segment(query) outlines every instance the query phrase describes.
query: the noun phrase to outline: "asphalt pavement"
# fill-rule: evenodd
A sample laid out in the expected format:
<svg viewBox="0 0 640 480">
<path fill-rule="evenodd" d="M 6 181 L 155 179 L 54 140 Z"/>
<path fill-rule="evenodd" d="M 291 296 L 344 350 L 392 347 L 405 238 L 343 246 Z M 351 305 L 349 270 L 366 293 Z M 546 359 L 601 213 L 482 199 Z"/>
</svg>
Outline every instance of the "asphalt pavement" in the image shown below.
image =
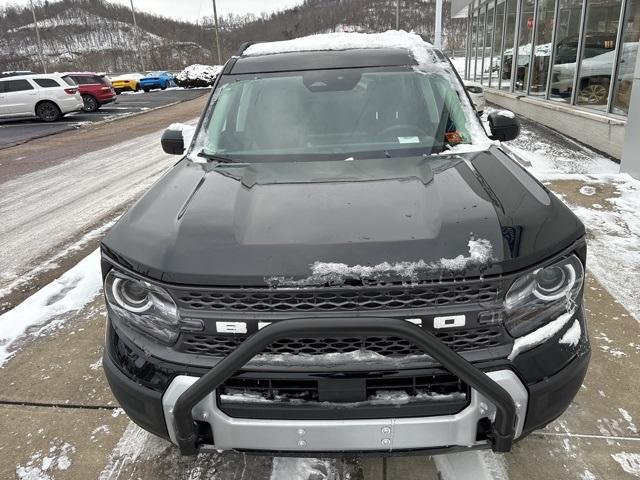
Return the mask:
<svg viewBox="0 0 640 480">
<path fill-rule="evenodd" d="M 27 142 L 34 139 L 44 137 L 62 132 L 80 128 L 88 124 L 114 119 L 193 99 L 209 93 L 210 89 L 170 89 L 165 91 L 159 90 L 148 92 L 124 92 L 117 96 L 116 102 L 104 105 L 96 112 L 90 113 L 78 112 L 67 115 L 58 121 L 50 123 L 46 123 L 36 119 L 6 120 L 0 120 L 0 149 Z"/>
</svg>

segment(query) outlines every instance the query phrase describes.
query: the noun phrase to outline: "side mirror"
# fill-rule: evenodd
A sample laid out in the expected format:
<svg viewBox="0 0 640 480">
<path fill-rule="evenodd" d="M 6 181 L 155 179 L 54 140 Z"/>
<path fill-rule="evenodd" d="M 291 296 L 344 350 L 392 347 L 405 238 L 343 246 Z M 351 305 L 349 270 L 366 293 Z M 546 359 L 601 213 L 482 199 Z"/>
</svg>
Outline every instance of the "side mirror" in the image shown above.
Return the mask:
<svg viewBox="0 0 640 480">
<path fill-rule="evenodd" d="M 491 139 L 502 141 L 509 141 L 517 138 L 520 132 L 520 123 L 513 112 L 505 110 L 500 110 L 502 111 L 493 112 L 488 115 L 488 120 L 491 132 Z"/>
<path fill-rule="evenodd" d="M 182 130 L 174 129 L 169 126 L 164 132 L 161 138 L 161 144 L 163 149 L 165 153 L 169 154 L 178 155 L 183 155 L 185 148 Z"/>
</svg>

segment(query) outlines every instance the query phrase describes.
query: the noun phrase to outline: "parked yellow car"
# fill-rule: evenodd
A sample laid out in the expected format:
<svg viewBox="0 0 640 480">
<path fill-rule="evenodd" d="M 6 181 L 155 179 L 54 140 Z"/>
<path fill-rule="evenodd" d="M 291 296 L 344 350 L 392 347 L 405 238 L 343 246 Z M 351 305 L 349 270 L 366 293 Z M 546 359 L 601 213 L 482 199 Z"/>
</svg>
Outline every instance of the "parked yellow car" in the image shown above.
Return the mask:
<svg viewBox="0 0 640 480">
<path fill-rule="evenodd" d="M 113 77 L 111 79 L 112 85 L 118 95 L 123 91 L 137 91 L 140 89 L 139 82 L 140 78 L 143 78 L 143 75 L 136 73 L 131 73 Z"/>
</svg>

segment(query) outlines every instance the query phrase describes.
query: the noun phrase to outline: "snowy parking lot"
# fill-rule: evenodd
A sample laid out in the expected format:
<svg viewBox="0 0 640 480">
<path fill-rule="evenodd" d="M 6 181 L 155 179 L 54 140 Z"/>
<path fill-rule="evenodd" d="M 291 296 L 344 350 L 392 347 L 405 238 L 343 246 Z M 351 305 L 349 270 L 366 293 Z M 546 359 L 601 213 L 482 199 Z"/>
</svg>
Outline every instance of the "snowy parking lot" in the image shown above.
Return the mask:
<svg viewBox="0 0 640 480">
<path fill-rule="evenodd" d="M 4 227 L 0 232 L 0 312 L 0 384 L 0 478 L 37 479 L 242 479 L 247 480 L 436 479 L 438 469 L 446 480 L 454 478 L 445 461 L 423 457 L 319 459 L 273 458 L 232 453 L 202 454 L 195 458 L 180 457 L 175 448 L 131 423 L 113 398 L 100 367 L 106 313 L 102 298 L 97 243 L 119 213 L 133 201 L 176 160 L 160 151 L 161 128 L 140 135 L 58 159 L 47 165 L 0 180 L 0 214 Z M 498 480 L 574 479 L 580 480 L 640 478 L 640 386 L 635 379 L 640 375 L 640 210 L 640 182 L 619 171 L 617 164 L 561 135 L 522 119 L 522 135 L 507 146 L 526 168 L 571 207 L 587 226 L 589 240 L 588 277 L 585 296 L 593 352 L 589 373 L 573 405 L 561 418 L 517 444 L 511 454 L 497 455 L 487 452 L 466 454 L 491 478 Z M 193 113 L 185 111 L 177 121 L 193 121 Z M 7 149 L 0 161 L 21 151 Z"/>
<path fill-rule="evenodd" d="M 125 92 L 117 97 L 116 102 L 103 105 L 98 111 L 89 113 L 81 112 L 72 113 L 55 122 L 47 123 L 35 119 L 17 120 L 0 120 L 0 149 L 26 142 L 35 139 L 79 128 L 93 123 L 111 120 L 135 114 L 143 113 L 147 111 L 190 100 L 209 93 L 210 89 L 206 88 L 192 89 L 187 90 L 177 87 L 163 91 L 159 90 L 148 92 Z"/>
</svg>

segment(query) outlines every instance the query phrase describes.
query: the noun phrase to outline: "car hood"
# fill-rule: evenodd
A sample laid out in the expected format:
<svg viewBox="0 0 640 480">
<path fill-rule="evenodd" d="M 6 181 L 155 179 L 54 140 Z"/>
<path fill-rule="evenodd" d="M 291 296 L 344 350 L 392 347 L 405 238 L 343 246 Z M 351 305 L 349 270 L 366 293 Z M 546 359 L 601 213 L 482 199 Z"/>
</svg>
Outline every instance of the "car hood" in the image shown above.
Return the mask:
<svg viewBox="0 0 640 480">
<path fill-rule="evenodd" d="M 300 162 L 240 165 L 194 163 L 185 159 L 173 167 L 119 220 L 103 241 L 103 252 L 115 261 L 148 277 L 172 283 L 235 286 L 287 285 L 294 286 L 372 280 L 471 277 L 516 271 L 540 261 L 567 247 L 584 235 L 584 226 L 568 208 L 496 146 L 487 151 L 444 157 L 323 162 Z"/>
</svg>

